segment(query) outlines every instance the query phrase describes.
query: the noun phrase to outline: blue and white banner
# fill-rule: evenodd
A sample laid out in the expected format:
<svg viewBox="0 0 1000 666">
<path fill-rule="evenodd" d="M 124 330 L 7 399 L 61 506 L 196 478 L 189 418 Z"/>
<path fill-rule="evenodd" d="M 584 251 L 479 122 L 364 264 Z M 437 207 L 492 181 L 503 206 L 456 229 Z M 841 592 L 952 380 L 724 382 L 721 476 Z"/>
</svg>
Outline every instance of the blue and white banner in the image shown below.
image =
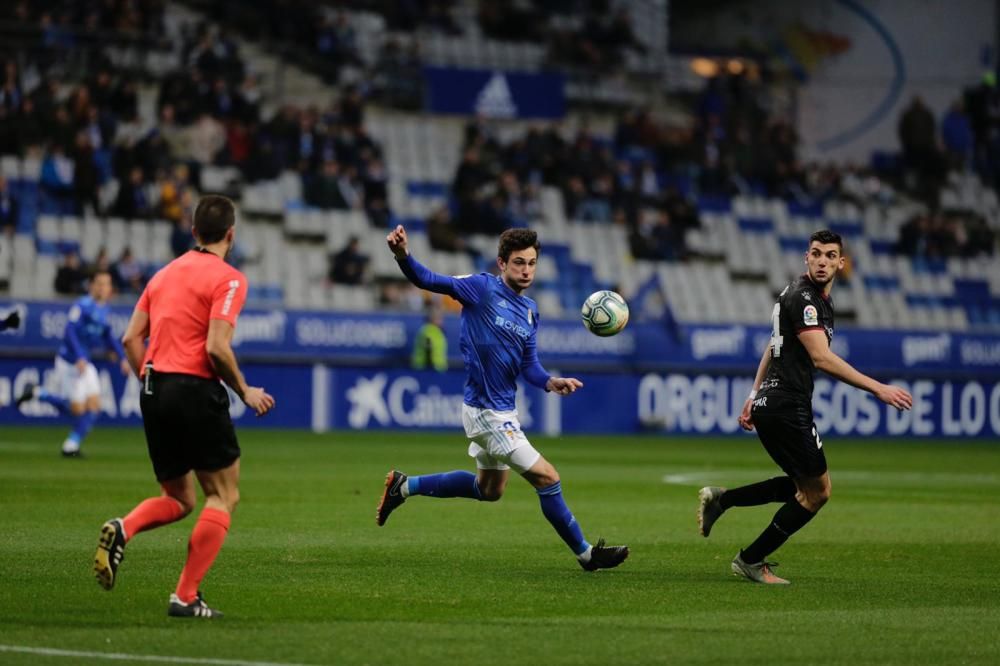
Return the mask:
<svg viewBox="0 0 1000 666">
<path fill-rule="evenodd" d="M 265 418 L 257 419 L 233 396 L 231 412 L 238 427 L 267 427 L 363 430 L 454 430 L 461 436 L 464 373 L 330 367 L 323 365 L 245 363 L 243 369 L 251 384 L 263 386 L 276 397 L 277 408 Z M 737 419 L 753 379 L 749 374 L 733 376 L 692 373 L 655 373 L 637 374 L 577 372 L 585 387 L 565 398 L 528 386 L 520 385 L 517 405 L 522 425 L 528 433 L 577 434 L 658 432 L 679 435 L 741 435 Z M 1000 381 L 895 379 L 913 393 L 913 410 L 899 413 L 868 394 L 822 376 L 816 382 L 813 405 L 816 424 L 823 435 L 991 438 L 1000 441 Z M 51 361 L 0 358 L 0 425 L 61 422 L 67 420 L 48 405 L 33 400 L 16 409 L 12 403 L 29 383 L 53 386 Z M 132 377 L 123 376 L 116 365 L 101 362 L 100 367 L 102 423 L 139 425 L 139 383 Z"/>
<path fill-rule="evenodd" d="M 561 74 L 521 72 L 435 67 L 424 67 L 427 111 L 444 114 L 477 115 L 493 118 L 535 118 L 558 119 L 566 114 L 565 79 Z"/>
<path fill-rule="evenodd" d="M 883 379 L 907 388 L 913 394 L 913 409 L 902 412 L 880 402 L 870 394 L 824 377 L 817 377 L 813 399 L 814 419 L 821 435 L 857 436 L 955 437 L 1000 438 L 1000 382 Z M 738 377 L 679 374 L 660 375 L 650 373 L 638 379 L 635 395 L 637 427 L 648 430 L 679 434 L 733 434 L 741 432 L 737 420 L 752 383 L 752 377 Z"/>
<path fill-rule="evenodd" d="M 230 413 L 237 427 L 308 428 L 312 425 L 314 405 L 311 398 L 315 368 L 305 365 L 245 364 L 242 369 L 251 385 L 262 386 L 276 398 L 277 409 L 263 418 L 258 418 L 230 391 Z M 35 400 L 29 401 L 16 408 L 13 403 L 29 384 L 41 385 L 56 392 L 57 388 L 52 360 L 0 359 L 0 425 L 54 424 L 69 421 L 69 417 L 60 414 L 54 406 Z M 101 413 L 98 424 L 141 425 L 140 399 L 140 384 L 133 374 L 123 375 L 118 365 L 99 361 L 97 365 L 101 388 Z"/>
</svg>

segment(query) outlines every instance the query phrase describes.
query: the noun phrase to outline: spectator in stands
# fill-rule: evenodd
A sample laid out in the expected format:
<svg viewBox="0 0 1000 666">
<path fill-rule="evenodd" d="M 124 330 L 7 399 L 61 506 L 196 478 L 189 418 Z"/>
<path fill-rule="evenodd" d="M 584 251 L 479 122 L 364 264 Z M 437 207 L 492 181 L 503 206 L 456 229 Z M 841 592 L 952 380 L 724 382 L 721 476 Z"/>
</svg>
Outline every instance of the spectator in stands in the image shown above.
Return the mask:
<svg viewBox="0 0 1000 666">
<path fill-rule="evenodd" d="M 190 172 L 186 164 L 177 164 L 169 176 L 161 175 L 159 186 L 160 190 L 159 203 L 159 217 L 175 223 L 190 213 L 192 209 L 194 194 L 190 184 Z"/>
<path fill-rule="evenodd" d="M 36 103 L 32 97 L 25 97 L 22 102 L 20 112 L 14 120 L 14 129 L 19 147 L 19 152 L 23 154 L 31 152 L 43 145 L 46 138 L 45 131 L 42 120 L 42 115 L 36 111 Z"/>
<path fill-rule="evenodd" d="M 74 196 L 74 162 L 66 157 L 63 147 L 60 143 L 52 143 L 42 163 L 40 178 L 40 189 L 48 201 L 49 212 L 56 212 L 66 214 L 72 214 L 76 212 L 76 208 Z"/>
<path fill-rule="evenodd" d="M 391 213 L 388 204 L 388 177 L 381 158 L 374 157 L 364 161 L 363 174 L 361 182 L 365 209 L 372 226 L 383 229 L 390 228 Z"/>
<path fill-rule="evenodd" d="M 21 147 L 16 126 L 18 121 L 17 114 L 10 112 L 6 106 L 0 105 L 0 155 L 18 155 L 21 151 Z"/>
<path fill-rule="evenodd" d="M 444 373 L 448 369 L 447 348 L 447 339 L 443 330 L 443 317 L 439 309 L 431 308 L 428 312 L 425 322 L 417 332 L 413 344 L 411 356 L 411 367 L 416 370 L 431 369 Z"/>
<path fill-rule="evenodd" d="M 329 209 L 346 210 L 350 208 L 348 194 L 344 189 L 344 180 L 339 164 L 333 159 L 325 161 L 321 172 L 309 179 L 304 189 L 304 197 L 307 204 L 323 209 Z"/>
<path fill-rule="evenodd" d="M 96 272 L 106 272 L 110 275 L 112 271 L 112 265 L 106 247 L 100 247 L 94 260 L 85 267 L 85 272 L 88 278 Z"/>
<path fill-rule="evenodd" d="M 995 158 L 997 149 L 995 139 L 998 125 L 1000 125 L 1000 92 L 996 85 L 996 74 L 992 71 L 988 71 L 983 76 L 979 84 L 965 92 L 965 103 L 969 116 L 974 137 L 975 151 L 975 166 L 982 175 L 996 168 Z"/>
<path fill-rule="evenodd" d="M 375 65 L 377 93 L 387 105 L 408 110 L 416 110 L 422 108 L 421 64 L 419 49 L 419 42 L 415 39 L 405 48 L 396 38 L 390 37 L 383 45 Z"/>
<path fill-rule="evenodd" d="M 80 256 L 74 251 L 64 253 L 62 263 L 57 271 L 53 286 L 57 293 L 65 295 L 73 295 L 85 293 L 84 284 L 87 277 L 87 273 L 83 270 L 80 259 Z"/>
<path fill-rule="evenodd" d="M 0 174 L 0 228 L 5 236 L 10 237 L 15 232 L 19 216 L 19 204 L 17 199 L 12 192 L 9 184 L 6 178 Z"/>
<path fill-rule="evenodd" d="M 174 257 L 178 257 L 191 249 L 195 243 L 192 230 L 191 219 L 187 214 L 174 224 L 170 237 L 171 249 Z"/>
<path fill-rule="evenodd" d="M 142 168 L 134 165 L 129 171 L 128 176 L 119 186 L 117 197 L 111 211 L 114 216 L 126 219 L 151 219 L 154 212 L 146 192 Z"/>
<path fill-rule="evenodd" d="M 339 105 L 339 115 L 341 123 L 352 130 L 358 128 L 363 127 L 364 119 L 364 99 L 359 89 L 356 85 L 350 85 L 345 89 Z"/>
<path fill-rule="evenodd" d="M 956 169 L 963 170 L 972 163 L 974 140 L 972 128 L 969 118 L 965 115 L 963 101 L 959 99 L 953 102 L 948 112 L 942 120 L 941 131 L 942 141 L 948 157 L 949 166 Z"/>
<path fill-rule="evenodd" d="M 331 257 L 328 279 L 334 284 L 353 285 L 361 285 L 364 281 L 365 271 L 369 261 L 368 257 L 360 252 L 360 242 L 357 236 L 351 236 L 346 244 L 341 250 Z"/>
<path fill-rule="evenodd" d="M 684 258 L 686 252 L 684 236 L 684 231 L 674 224 L 667 210 L 660 209 L 655 213 L 655 222 L 652 228 L 651 238 L 655 247 L 656 258 L 667 261 L 676 261 Z"/>
<path fill-rule="evenodd" d="M 933 113 L 928 109 L 919 95 L 914 95 L 911 104 L 901 116 L 898 127 L 898 133 L 903 152 L 903 157 L 907 168 L 919 177 L 920 182 L 913 187 L 914 191 L 922 192 L 932 187 L 936 195 L 944 166 L 938 149 L 936 124 Z"/>
<path fill-rule="evenodd" d="M 464 251 L 466 247 L 465 237 L 459 234 L 453 224 L 449 208 L 445 205 L 439 207 L 432 212 L 427 221 L 427 231 L 429 243 L 433 249 L 448 252 L 455 252 Z"/>
<path fill-rule="evenodd" d="M 123 293 L 137 293 L 141 292 L 144 282 L 144 273 L 142 267 L 136 260 L 130 247 L 125 247 L 121 255 L 112 268 L 112 275 L 116 289 Z"/>
<path fill-rule="evenodd" d="M 166 104 L 161 109 L 157 130 L 167 149 L 167 154 L 174 159 L 185 161 L 191 159 L 191 135 L 176 122 L 176 114 L 175 107 L 171 104 Z"/>
<path fill-rule="evenodd" d="M 98 193 L 100 178 L 94 148 L 91 142 L 91 136 L 86 130 L 82 130 L 77 134 L 73 159 L 73 187 L 76 203 L 75 210 L 76 214 L 85 214 L 87 207 L 97 216 L 102 214 Z"/>
<path fill-rule="evenodd" d="M 225 145 L 226 135 L 224 126 L 208 113 L 200 113 L 197 121 L 190 129 L 190 154 L 192 159 L 202 166 L 214 164 L 218 155 Z"/>
</svg>

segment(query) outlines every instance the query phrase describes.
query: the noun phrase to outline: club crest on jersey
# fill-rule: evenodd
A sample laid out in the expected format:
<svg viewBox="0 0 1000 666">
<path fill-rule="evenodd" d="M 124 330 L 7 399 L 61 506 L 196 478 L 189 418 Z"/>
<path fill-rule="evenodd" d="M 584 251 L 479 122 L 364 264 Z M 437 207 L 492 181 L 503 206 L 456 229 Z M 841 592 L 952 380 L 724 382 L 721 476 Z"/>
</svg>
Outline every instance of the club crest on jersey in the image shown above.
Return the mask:
<svg viewBox="0 0 1000 666">
<path fill-rule="evenodd" d="M 803 321 L 806 326 L 818 326 L 818 315 L 816 307 L 812 305 L 807 305 L 803 311 Z"/>
</svg>

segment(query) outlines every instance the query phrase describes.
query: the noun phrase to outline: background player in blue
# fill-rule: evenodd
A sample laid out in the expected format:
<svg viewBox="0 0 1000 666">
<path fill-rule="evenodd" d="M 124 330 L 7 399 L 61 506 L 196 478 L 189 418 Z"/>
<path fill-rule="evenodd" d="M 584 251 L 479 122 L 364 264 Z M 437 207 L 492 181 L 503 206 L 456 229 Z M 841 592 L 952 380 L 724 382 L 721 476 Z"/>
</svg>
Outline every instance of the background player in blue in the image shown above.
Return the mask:
<svg viewBox="0 0 1000 666">
<path fill-rule="evenodd" d="M 122 373 L 127 375 L 129 368 L 121 343 L 113 333 L 109 321 L 109 309 L 107 303 L 112 294 L 112 278 L 108 271 L 98 271 L 92 276 L 89 287 L 89 294 L 78 299 L 69 311 L 64 337 L 55 360 L 56 389 L 52 391 L 42 387 L 29 385 L 17 401 L 18 405 L 34 398 L 55 406 L 63 413 L 74 416 L 73 428 L 61 447 L 63 455 L 69 457 L 79 456 L 82 442 L 97 420 L 100 410 L 100 381 L 96 368 L 91 361 L 91 351 L 100 348 L 111 351 L 120 364 Z"/>
<path fill-rule="evenodd" d="M 602 538 L 591 547 L 562 497 L 560 479 L 556 469 L 532 447 L 522 432 L 515 407 L 516 379 L 520 374 L 533 385 L 566 396 L 583 387 L 579 379 L 551 377 L 538 362 L 536 342 L 538 311 L 535 302 L 522 294 L 533 282 L 540 246 L 535 232 L 525 229 L 509 229 L 500 236 L 497 263 L 500 275 L 482 274 L 455 278 L 434 273 L 409 256 L 406 231 L 400 225 L 387 236 L 388 244 L 407 279 L 420 288 L 452 296 L 462 304 L 460 347 L 467 372 L 462 417 L 469 444 L 468 454 L 476 459 L 478 474 L 460 471 L 410 477 L 394 469 L 388 473 L 375 522 L 383 526 L 392 511 L 409 497 L 419 495 L 438 498 L 457 497 L 496 502 L 503 495 L 511 466 L 536 489 L 544 515 L 577 557 L 581 566 L 588 571 L 615 567 L 628 557 L 628 546 L 606 547 Z"/>
</svg>

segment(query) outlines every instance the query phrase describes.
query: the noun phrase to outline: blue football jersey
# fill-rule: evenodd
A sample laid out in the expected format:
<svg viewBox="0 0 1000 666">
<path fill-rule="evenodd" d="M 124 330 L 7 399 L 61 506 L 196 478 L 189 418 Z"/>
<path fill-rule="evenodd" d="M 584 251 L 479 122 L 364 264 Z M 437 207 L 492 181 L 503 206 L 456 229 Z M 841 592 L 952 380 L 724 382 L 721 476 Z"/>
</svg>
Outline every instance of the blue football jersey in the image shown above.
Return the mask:
<svg viewBox="0 0 1000 666">
<path fill-rule="evenodd" d="M 418 287 L 453 296 L 462 304 L 460 346 L 467 374 L 463 401 L 470 406 L 508 412 L 515 409 L 516 380 L 522 373 L 531 384 L 544 388 L 549 376 L 538 363 L 536 338 L 539 319 L 537 305 L 532 299 L 517 293 L 504 283 L 502 278 L 485 273 L 460 277 L 453 277 L 437 274 L 422 266 L 411 257 L 399 262 L 404 273 Z"/>
<path fill-rule="evenodd" d="M 120 341 L 114 336 L 109 320 L 110 310 L 108 304 L 98 304 L 89 295 L 82 297 L 75 302 L 69 312 L 63 341 L 59 349 L 58 355 L 69 363 L 75 363 L 79 358 L 89 359 L 91 349 L 98 348 L 115 351 L 122 360 L 125 356 Z"/>
</svg>

